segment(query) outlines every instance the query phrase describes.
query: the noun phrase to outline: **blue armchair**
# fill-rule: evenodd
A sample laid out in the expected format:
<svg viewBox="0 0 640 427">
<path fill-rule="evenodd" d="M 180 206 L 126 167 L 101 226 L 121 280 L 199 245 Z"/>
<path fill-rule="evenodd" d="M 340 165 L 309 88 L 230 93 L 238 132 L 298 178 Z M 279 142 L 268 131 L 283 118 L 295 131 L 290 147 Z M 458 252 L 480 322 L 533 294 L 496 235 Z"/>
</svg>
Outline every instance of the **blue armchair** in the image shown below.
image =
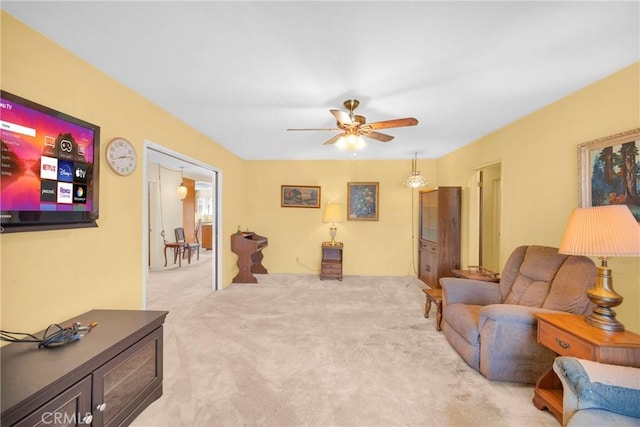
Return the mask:
<svg viewBox="0 0 640 427">
<path fill-rule="evenodd" d="M 563 386 L 563 427 L 602 426 L 640 426 L 640 368 L 628 367 L 606 364 L 569 357 L 559 357 L 554 360 L 553 368 L 561 382 Z"/>
</svg>

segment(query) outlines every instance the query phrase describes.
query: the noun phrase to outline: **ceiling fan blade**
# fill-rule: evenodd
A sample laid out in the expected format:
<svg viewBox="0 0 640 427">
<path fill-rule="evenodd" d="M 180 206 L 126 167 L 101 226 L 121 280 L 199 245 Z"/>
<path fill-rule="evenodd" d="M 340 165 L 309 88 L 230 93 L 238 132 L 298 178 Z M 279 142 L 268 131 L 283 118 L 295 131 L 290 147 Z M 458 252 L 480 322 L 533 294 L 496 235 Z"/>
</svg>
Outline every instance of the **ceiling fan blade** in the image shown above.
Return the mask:
<svg viewBox="0 0 640 427">
<path fill-rule="evenodd" d="M 335 143 L 344 135 L 342 134 L 337 134 L 330 139 L 323 143 L 323 145 L 330 145 Z"/>
<path fill-rule="evenodd" d="M 418 124 L 418 120 L 414 118 L 402 118 L 400 119 L 396 119 L 377 122 L 369 123 L 367 124 L 373 129 L 382 129 L 400 127 L 410 126 L 414 126 Z"/>
<path fill-rule="evenodd" d="M 346 113 L 340 110 L 334 109 L 330 109 L 331 114 L 335 117 L 340 124 L 347 125 L 353 125 L 353 123 L 349 115 Z"/>
<path fill-rule="evenodd" d="M 372 131 L 371 132 L 363 133 L 362 135 L 369 138 L 382 142 L 388 142 L 394 139 L 394 137 L 389 135 L 378 132 Z"/>
<path fill-rule="evenodd" d="M 290 128 L 285 130 L 289 131 L 340 131 L 343 129 L 335 128 Z"/>
</svg>

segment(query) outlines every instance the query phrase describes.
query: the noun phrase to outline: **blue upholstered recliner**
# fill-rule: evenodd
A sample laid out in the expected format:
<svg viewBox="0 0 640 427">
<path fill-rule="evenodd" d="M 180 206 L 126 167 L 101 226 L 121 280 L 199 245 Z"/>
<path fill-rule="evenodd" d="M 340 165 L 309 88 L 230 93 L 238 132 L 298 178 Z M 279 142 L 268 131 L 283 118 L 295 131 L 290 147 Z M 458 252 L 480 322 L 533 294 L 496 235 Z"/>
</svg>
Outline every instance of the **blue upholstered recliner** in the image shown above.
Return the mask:
<svg viewBox="0 0 640 427">
<path fill-rule="evenodd" d="M 595 362 L 569 357 L 558 357 L 555 361 L 553 367 L 563 386 L 563 427 L 640 426 L 640 368 L 626 367 Z"/>
</svg>

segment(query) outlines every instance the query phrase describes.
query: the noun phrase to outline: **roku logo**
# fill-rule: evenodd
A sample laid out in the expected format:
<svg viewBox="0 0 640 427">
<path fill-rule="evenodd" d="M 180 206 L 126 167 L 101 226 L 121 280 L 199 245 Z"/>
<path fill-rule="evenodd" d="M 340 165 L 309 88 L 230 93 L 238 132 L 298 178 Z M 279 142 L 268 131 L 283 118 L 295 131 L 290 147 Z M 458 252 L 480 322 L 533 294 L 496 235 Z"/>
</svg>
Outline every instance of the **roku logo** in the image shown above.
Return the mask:
<svg viewBox="0 0 640 427">
<path fill-rule="evenodd" d="M 71 189 L 67 188 L 60 188 L 60 194 L 63 195 L 71 195 Z"/>
</svg>

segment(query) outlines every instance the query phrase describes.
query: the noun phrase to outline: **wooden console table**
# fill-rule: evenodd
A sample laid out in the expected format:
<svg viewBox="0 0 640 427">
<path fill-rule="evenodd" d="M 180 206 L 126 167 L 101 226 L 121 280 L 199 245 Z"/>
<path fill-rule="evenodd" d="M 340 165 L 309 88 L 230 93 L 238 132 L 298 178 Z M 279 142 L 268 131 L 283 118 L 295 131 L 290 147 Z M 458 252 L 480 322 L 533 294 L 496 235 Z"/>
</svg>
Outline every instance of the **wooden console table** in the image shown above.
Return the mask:
<svg viewBox="0 0 640 427">
<path fill-rule="evenodd" d="M 97 321 L 96 326 L 81 339 L 56 348 L 38 348 L 38 343 L 12 343 L 0 348 L 1 370 L 1 426 L 29 427 L 39 425 L 66 425 L 77 426 L 90 425 L 94 427 L 128 425 L 151 403 L 162 395 L 163 364 L 163 324 L 168 311 L 113 310 L 94 310 L 59 324 L 66 327 L 77 321 L 86 326 Z M 35 336 L 42 337 L 42 332 L 38 332 Z"/>
<path fill-rule="evenodd" d="M 565 313 L 539 313 L 535 315 L 538 319 L 537 341 L 560 356 L 569 356 L 604 363 L 626 366 L 640 367 L 640 335 L 628 331 L 620 332 L 610 332 L 588 325 L 584 320 L 584 316 Z M 533 402 L 537 409 L 548 409 L 562 424 L 563 406 L 563 392 L 561 383 L 551 366 L 538 380 L 534 392 Z"/>
</svg>

